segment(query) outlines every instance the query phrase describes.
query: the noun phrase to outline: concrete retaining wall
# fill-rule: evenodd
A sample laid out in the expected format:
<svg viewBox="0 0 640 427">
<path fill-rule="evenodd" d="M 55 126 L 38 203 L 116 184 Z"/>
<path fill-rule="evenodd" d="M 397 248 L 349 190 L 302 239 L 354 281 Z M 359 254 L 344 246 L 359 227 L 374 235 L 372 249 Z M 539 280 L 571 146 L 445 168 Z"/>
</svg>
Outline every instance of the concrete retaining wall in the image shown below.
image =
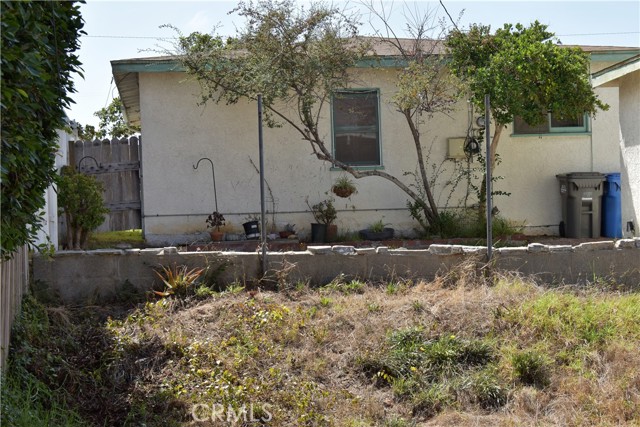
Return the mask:
<svg viewBox="0 0 640 427">
<path fill-rule="evenodd" d="M 260 274 L 260 254 L 241 252 L 179 252 L 174 247 L 160 249 L 103 250 L 89 251 L 60 251 L 51 258 L 36 256 L 33 261 L 34 278 L 57 292 L 65 303 L 93 301 L 112 297 L 118 288 L 128 281 L 140 290 L 148 290 L 159 283 L 153 271 L 161 265 L 184 264 L 192 267 L 226 263 L 228 267 L 218 276 L 221 283 L 239 282 L 244 285 L 255 282 Z M 359 249 L 348 246 L 324 246 L 310 247 L 304 252 L 269 252 L 267 256 L 268 270 L 272 273 L 292 263 L 288 281 L 307 281 L 315 285 L 325 284 L 341 274 L 362 279 L 383 280 L 397 278 L 423 278 L 429 280 L 471 260 L 483 261 L 487 248 L 467 246 L 435 244 L 424 250 L 389 249 L 384 247 Z M 534 275 L 542 282 L 550 284 L 584 284 L 603 278 L 615 280 L 619 284 L 634 286 L 640 285 L 640 238 L 614 241 L 584 243 L 576 246 L 531 244 L 525 247 L 495 249 L 493 263 L 496 270 L 516 271 L 526 275 Z"/>
</svg>

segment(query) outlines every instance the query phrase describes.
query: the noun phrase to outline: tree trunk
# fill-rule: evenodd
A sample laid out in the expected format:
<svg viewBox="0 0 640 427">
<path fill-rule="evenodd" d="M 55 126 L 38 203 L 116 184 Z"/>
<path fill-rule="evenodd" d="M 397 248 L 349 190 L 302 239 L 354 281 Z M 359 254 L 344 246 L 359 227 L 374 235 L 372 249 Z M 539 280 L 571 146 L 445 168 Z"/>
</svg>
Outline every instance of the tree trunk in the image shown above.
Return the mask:
<svg viewBox="0 0 640 427">
<path fill-rule="evenodd" d="M 491 158 L 486 161 L 490 161 L 492 174 L 495 172 L 496 162 L 496 156 L 497 148 L 504 125 L 496 124 L 494 130 L 490 146 L 490 151 L 489 156 Z M 487 199 L 486 186 L 487 175 L 486 176 L 486 169 L 482 180 L 479 197 L 478 220 L 481 224 L 486 222 L 486 203 Z"/>
<path fill-rule="evenodd" d="M 496 123 L 494 130 L 494 134 L 490 146 L 491 168 L 494 171 L 496 164 L 496 156 L 497 148 L 504 125 Z"/>
</svg>

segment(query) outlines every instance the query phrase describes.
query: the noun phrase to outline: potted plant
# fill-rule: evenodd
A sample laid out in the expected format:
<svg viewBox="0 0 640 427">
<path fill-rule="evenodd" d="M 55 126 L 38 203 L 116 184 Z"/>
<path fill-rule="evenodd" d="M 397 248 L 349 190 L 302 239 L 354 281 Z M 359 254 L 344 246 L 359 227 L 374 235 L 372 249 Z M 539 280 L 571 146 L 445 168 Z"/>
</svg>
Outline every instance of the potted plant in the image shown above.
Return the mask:
<svg viewBox="0 0 640 427">
<path fill-rule="evenodd" d="M 378 220 L 369 226 L 369 228 L 364 230 L 360 230 L 361 237 L 365 240 L 382 240 L 389 239 L 393 238 L 394 234 L 394 229 L 386 226 L 382 220 Z"/>
<path fill-rule="evenodd" d="M 260 218 L 258 215 L 251 214 L 246 217 L 243 226 L 245 233 L 247 239 L 260 239 L 260 228 L 259 224 Z"/>
<path fill-rule="evenodd" d="M 296 234 L 295 229 L 295 224 L 291 224 L 287 223 L 284 230 L 279 232 L 279 237 L 285 239 L 291 237 L 289 236 L 293 236 Z"/>
<path fill-rule="evenodd" d="M 224 233 L 220 231 L 220 227 L 225 225 L 225 220 L 224 216 L 220 213 L 215 211 L 208 216 L 206 220 L 207 226 L 210 230 L 210 234 L 213 241 L 223 241 Z"/>
<path fill-rule="evenodd" d="M 311 206 L 307 203 L 313 215 L 316 222 L 311 224 L 312 238 L 312 243 L 324 243 L 327 239 L 327 231 L 333 224 L 337 216 L 337 212 L 333 204 L 333 198 L 325 200 Z M 337 228 L 335 228 L 336 232 Z"/>
<path fill-rule="evenodd" d="M 343 175 L 336 179 L 334 184 L 331 189 L 333 193 L 342 198 L 348 198 L 353 194 L 358 192 L 355 185 L 347 175 Z"/>
</svg>

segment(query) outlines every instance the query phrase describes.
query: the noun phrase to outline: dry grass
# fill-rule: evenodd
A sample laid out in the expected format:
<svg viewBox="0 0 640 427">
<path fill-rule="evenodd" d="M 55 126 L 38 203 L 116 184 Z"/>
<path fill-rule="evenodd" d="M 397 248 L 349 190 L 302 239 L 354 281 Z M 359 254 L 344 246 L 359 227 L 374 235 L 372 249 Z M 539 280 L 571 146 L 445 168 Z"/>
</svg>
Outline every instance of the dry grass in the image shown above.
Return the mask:
<svg viewBox="0 0 640 427">
<path fill-rule="evenodd" d="M 88 417 L 98 426 L 103 419 L 116 426 L 126 422 L 151 425 L 232 425 L 211 421 L 211 412 L 197 415 L 209 421 L 195 422 L 191 413 L 193 405 L 244 408 L 265 406 L 266 411 L 253 416 L 272 416 L 267 425 L 279 426 L 320 425 L 343 426 L 541 426 L 640 425 L 640 294 L 566 289 L 550 290 L 518 277 L 496 276 L 470 264 L 432 282 L 397 281 L 391 284 L 369 284 L 337 281 L 325 288 L 289 287 L 287 292 L 226 292 L 204 300 L 165 299 L 147 304 L 123 319 L 92 324 L 102 332 L 98 354 L 92 354 L 93 399 L 111 399 L 110 412 Z M 431 371 L 439 356 L 468 345 L 489 346 L 487 359 L 472 363 L 444 360 L 445 371 Z M 524 355 L 539 366 L 528 373 L 545 377 L 536 383 L 521 374 L 513 360 Z M 392 342 L 402 331 L 414 331 L 418 344 L 406 348 Z M 57 324 L 66 326 L 68 313 L 50 311 Z M 504 399 L 486 400 L 489 393 L 498 392 Z M 82 412 L 82 395 L 72 399 Z M 429 354 L 431 346 L 438 346 L 444 352 Z M 384 369 L 385 363 L 395 363 L 396 371 Z M 425 387 L 436 394 L 426 395 Z"/>
</svg>

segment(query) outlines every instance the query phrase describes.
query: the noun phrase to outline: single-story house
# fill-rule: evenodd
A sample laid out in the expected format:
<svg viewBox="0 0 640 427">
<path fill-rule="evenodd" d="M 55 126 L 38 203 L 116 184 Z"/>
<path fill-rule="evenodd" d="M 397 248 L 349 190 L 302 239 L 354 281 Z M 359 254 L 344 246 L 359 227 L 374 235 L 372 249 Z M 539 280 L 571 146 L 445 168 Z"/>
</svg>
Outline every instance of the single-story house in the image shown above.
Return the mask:
<svg viewBox="0 0 640 427">
<path fill-rule="evenodd" d="M 200 85 L 184 72 L 172 57 L 112 60 L 112 72 L 123 102 L 127 120 L 142 127 L 141 161 L 143 202 L 142 207 L 143 227 L 146 240 L 153 244 L 175 244 L 193 242 L 206 236 L 205 218 L 217 207 L 227 220 L 226 232 L 240 232 L 247 218 L 260 212 L 259 175 L 255 166 L 259 160 L 257 106 L 255 102 L 241 101 L 233 105 L 209 103 L 200 106 Z M 511 125 L 503 131 L 498 151 L 502 161 L 494 173 L 504 178 L 496 183 L 494 189 L 512 194 L 493 198 L 501 216 L 522 223 L 526 234 L 558 234 L 562 216 L 558 174 L 574 172 L 622 173 L 622 219 L 625 232 L 640 225 L 640 72 L 638 66 L 639 48 L 581 46 L 590 56 L 594 87 L 601 100 L 611 106 L 609 110 L 575 123 L 558 122 L 550 115 L 548 124 L 534 128 L 521 124 Z M 367 130 L 361 130 L 358 138 L 340 137 L 340 122 L 333 117 L 341 103 L 335 102 L 323 111 L 323 135 L 343 158 L 368 168 L 381 168 L 411 185 L 413 178 L 405 173 L 416 171 L 416 158 L 410 131 L 404 119 L 389 102 L 395 91 L 394 61 L 381 61 L 388 68 L 363 65 L 352 70 L 358 85 L 345 92 L 350 112 L 356 105 L 360 114 L 368 115 Z M 307 236 L 313 219 L 308 206 L 330 197 L 332 182 L 345 173 L 312 155 L 310 146 L 285 124 L 278 128 L 264 128 L 265 178 L 268 186 L 267 205 L 270 220 L 281 230 L 286 223 L 295 224 L 301 238 Z M 438 170 L 435 194 L 441 209 L 474 204 L 474 195 L 465 179 L 459 179 L 460 172 L 480 167 L 478 162 L 468 160 L 461 148 L 465 137 L 483 111 L 469 111 L 469 104 L 462 100 L 453 114 L 437 116 L 425 123 L 421 132 L 429 150 L 428 170 Z M 407 195 L 391 183 L 377 176 L 355 180 L 359 192 L 348 199 L 336 198 L 338 233 L 354 232 L 380 220 L 396 229 L 397 234 L 411 236 L 418 226 L 407 210 Z M 209 158 L 214 164 L 214 175 L 207 161 L 194 168 L 201 158 Z"/>
</svg>

